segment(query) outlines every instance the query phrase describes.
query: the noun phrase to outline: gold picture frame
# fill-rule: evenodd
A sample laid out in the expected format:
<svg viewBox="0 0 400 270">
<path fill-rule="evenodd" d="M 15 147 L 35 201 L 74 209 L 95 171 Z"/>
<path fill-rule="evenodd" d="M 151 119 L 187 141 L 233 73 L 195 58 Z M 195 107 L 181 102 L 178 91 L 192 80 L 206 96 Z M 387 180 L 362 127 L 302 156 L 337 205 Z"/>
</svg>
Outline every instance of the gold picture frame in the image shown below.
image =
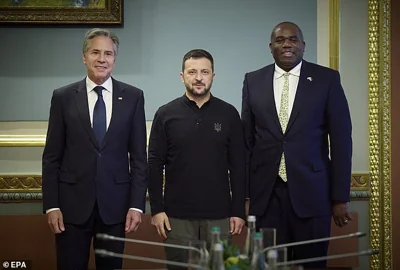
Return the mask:
<svg viewBox="0 0 400 270">
<path fill-rule="evenodd" d="M 4 4 L 5 0 L 0 0 L 0 24 L 106 24 L 121 25 L 123 22 L 123 0 L 102 0 L 98 1 L 94 0 L 87 0 L 88 6 L 75 6 L 69 5 L 52 7 L 48 6 L 28 6 L 22 5 L 23 1 L 13 1 L 7 0 L 7 4 Z M 101 5 L 98 5 L 99 2 L 105 2 Z M 20 4 L 12 4 L 15 2 Z"/>
<path fill-rule="evenodd" d="M 368 54 L 369 60 L 368 70 L 369 74 L 369 144 L 370 182 L 371 189 L 370 206 L 370 238 L 371 248 L 379 250 L 379 254 L 371 256 L 370 270 L 388 270 L 392 269 L 392 229 L 391 222 L 392 218 L 391 185 L 391 59 L 390 23 L 391 11 L 391 0 L 368 0 L 368 46 L 369 50 Z"/>
</svg>

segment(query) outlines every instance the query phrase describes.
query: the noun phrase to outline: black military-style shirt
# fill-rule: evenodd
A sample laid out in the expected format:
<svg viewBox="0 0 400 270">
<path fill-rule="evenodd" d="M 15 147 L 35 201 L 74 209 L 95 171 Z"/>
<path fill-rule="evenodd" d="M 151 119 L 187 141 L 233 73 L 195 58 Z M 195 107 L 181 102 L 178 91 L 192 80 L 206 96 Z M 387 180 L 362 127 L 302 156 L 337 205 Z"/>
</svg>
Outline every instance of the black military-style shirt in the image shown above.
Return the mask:
<svg viewBox="0 0 400 270">
<path fill-rule="evenodd" d="M 211 95 L 210 99 L 200 108 L 185 95 L 159 108 L 155 115 L 151 131 L 149 145 L 149 191 L 152 215 L 163 212 L 171 217 L 187 219 L 220 219 L 234 216 L 244 218 L 245 186 L 245 150 L 242 126 L 239 114 L 233 106 Z M 163 172 L 165 168 L 165 187 L 163 195 Z"/>
</svg>

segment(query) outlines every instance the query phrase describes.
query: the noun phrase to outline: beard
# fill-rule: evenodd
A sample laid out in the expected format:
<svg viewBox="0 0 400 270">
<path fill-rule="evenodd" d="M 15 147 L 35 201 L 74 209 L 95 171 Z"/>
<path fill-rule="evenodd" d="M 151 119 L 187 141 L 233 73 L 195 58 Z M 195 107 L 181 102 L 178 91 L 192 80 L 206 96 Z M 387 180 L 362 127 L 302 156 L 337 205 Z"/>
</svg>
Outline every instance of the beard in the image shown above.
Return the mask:
<svg viewBox="0 0 400 270">
<path fill-rule="evenodd" d="M 207 86 L 203 84 L 201 85 L 205 88 L 200 92 L 199 92 L 195 90 L 195 86 L 187 84 L 185 84 L 186 89 L 192 96 L 197 97 L 202 97 L 208 94 L 210 91 L 212 84 L 211 82 L 210 84 L 207 88 Z"/>
</svg>

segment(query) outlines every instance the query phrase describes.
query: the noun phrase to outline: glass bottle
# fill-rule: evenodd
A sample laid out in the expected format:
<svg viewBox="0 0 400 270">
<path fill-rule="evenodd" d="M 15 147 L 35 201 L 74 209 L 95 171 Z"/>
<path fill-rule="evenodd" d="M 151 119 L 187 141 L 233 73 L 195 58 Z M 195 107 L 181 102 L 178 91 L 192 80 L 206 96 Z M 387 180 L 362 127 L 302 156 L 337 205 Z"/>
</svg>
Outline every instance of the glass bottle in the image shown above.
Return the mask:
<svg viewBox="0 0 400 270">
<path fill-rule="evenodd" d="M 211 254 L 213 250 L 214 245 L 217 243 L 221 243 L 220 234 L 220 227 L 216 226 L 213 226 L 210 233 L 210 248 L 209 246 L 210 254 Z"/>
<path fill-rule="evenodd" d="M 248 257 L 250 259 L 252 258 L 253 248 L 253 237 L 256 231 L 256 218 L 257 217 L 249 215 L 247 219 L 247 234 L 244 249 L 244 255 Z"/>
<path fill-rule="evenodd" d="M 221 243 L 216 243 L 213 247 L 212 260 L 210 265 L 210 269 L 213 270 L 225 270 L 223 255 L 223 247 Z"/>
<path fill-rule="evenodd" d="M 273 249 L 274 250 L 269 250 L 267 254 L 268 268 L 268 270 L 276 270 L 278 269 L 276 263 L 277 265 L 278 257 L 278 253 L 277 251 Z"/>
<path fill-rule="evenodd" d="M 265 262 L 265 258 L 263 250 L 263 241 L 262 234 L 258 232 L 256 232 L 253 236 L 253 251 L 251 259 L 251 269 L 254 270 L 264 270 L 266 269 Z"/>
</svg>

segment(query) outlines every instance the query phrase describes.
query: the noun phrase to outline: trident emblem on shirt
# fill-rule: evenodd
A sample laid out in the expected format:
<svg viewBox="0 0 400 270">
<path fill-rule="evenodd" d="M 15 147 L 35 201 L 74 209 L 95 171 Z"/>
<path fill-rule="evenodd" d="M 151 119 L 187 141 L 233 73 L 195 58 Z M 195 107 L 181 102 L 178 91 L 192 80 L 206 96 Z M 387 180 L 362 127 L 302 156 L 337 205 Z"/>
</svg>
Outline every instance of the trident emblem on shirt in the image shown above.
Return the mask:
<svg viewBox="0 0 400 270">
<path fill-rule="evenodd" d="M 220 132 L 222 129 L 222 125 L 219 123 L 214 123 L 214 129 L 216 132 Z"/>
</svg>

